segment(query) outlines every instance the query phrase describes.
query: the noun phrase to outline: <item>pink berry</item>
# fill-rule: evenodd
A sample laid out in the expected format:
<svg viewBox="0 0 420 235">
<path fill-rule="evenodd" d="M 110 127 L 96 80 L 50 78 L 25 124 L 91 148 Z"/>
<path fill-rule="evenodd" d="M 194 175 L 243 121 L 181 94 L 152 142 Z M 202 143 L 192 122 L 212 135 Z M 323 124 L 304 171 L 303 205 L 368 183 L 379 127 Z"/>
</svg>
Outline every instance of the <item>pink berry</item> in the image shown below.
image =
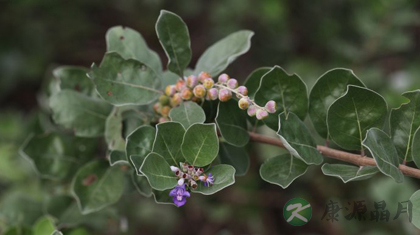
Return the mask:
<svg viewBox="0 0 420 235">
<path fill-rule="evenodd" d="M 221 89 L 219 92 L 219 100 L 223 102 L 228 101 L 232 96 L 232 95 L 231 91 L 230 91 L 226 89 Z"/>
<path fill-rule="evenodd" d="M 181 96 L 183 100 L 190 100 L 193 96 L 193 95 L 192 91 L 188 88 L 184 88 L 181 92 Z"/>
<path fill-rule="evenodd" d="M 261 120 L 267 117 L 268 116 L 268 112 L 262 109 L 258 109 L 256 113 L 256 116 L 258 120 Z"/>
<path fill-rule="evenodd" d="M 191 75 L 187 77 L 186 80 L 186 85 L 190 88 L 194 88 L 198 83 L 198 78 L 196 76 L 192 75 Z"/>
<path fill-rule="evenodd" d="M 175 93 L 171 99 L 170 100 L 170 104 L 172 107 L 176 107 L 177 106 L 182 102 L 182 98 L 180 93 Z"/>
<path fill-rule="evenodd" d="M 165 94 L 168 96 L 173 96 L 175 93 L 176 92 L 175 85 L 168 85 L 165 89 Z"/>
<path fill-rule="evenodd" d="M 211 75 L 208 73 L 203 71 L 203 72 L 200 73 L 198 77 L 199 81 L 202 83 L 204 83 L 204 80 L 207 78 L 211 78 Z"/>
<path fill-rule="evenodd" d="M 233 79 L 229 79 L 227 82 L 227 86 L 232 89 L 236 89 L 238 86 L 238 81 L 236 79 L 232 78 Z"/>
<path fill-rule="evenodd" d="M 193 92 L 196 97 L 201 98 L 205 97 L 206 93 L 206 90 L 204 86 L 202 85 L 198 85 L 194 88 Z"/>
<path fill-rule="evenodd" d="M 265 106 L 265 107 L 269 113 L 275 113 L 276 111 L 276 102 L 272 100 L 271 100 L 267 102 Z"/>
<path fill-rule="evenodd" d="M 247 96 L 248 92 L 247 88 L 244 86 L 239 86 L 237 89 L 238 93 L 243 94 L 241 95 Z"/>
<path fill-rule="evenodd" d="M 203 84 L 206 89 L 209 89 L 213 87 L 214 83 L 213 79 L 211 78 L 207 78 L 205 79 Z"/>
<path fill-rule="evenodd" d="M 209 100 L 216 100 L 218 97 L 218 89 L 214 88 L 212 88 L 208 90 L 207 93 L 206 99 Z"/>
<path fill-rule="evenodd" d="M 248 115 L 252 117 L 256 115 L 257 109 L 257 107 L 253 105 L 252 105 L 248 108 L 247 113 Z"/>
<path fill-rule="evenodd" d="M 248 98 L 246 97 L 244 97 L 240 99 L 238 103 L 239 108 L 243 110 L 247 109 L 249 107 L 249 103 L 250 103 Z"/>
<path fill-rule="evenodd" d="M 175 88 L 177 91 L 181 91 L 185 86 L 185 80 L 179 79 L 175 85 Z"/>
<path fill-rule="evenodd" d="M 221 74 L 218 78 L 218 82 L 221 83 L 225 83 L 230 79 L 229 75 L 228 75 L 224 73 L 225 74 Z"/>
</svg>

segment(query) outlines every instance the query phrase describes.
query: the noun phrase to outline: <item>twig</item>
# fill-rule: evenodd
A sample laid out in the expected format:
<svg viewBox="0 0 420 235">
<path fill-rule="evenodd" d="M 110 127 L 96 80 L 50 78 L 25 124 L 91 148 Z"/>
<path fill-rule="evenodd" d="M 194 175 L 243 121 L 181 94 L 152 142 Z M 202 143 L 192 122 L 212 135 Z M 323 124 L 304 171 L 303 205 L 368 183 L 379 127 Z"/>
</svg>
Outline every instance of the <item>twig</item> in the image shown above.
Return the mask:
<svg viewBox="0 0 420 235">
<path fill-rule="evenodd" d="M 362 157 L 361 155 L 350 153 L 344 151 L 328 148 L 330 147 L 322 146 L 318 145 L 317 148 L 320 153 L 326 157 L 327 157 L 347 162 L 360 166 L 376 166 L 376 161 L 372 158 L 366 157 Z M 273 145 L 285 148 L 283 144 L 280 139 L 275 138 L 261 135 L 256 133 L 249 132 L 250 138 L 252 141 L 262 143 Z M 409 167 L 405 165 L 399 164 L 399 168 L 403 174 L 411 177 L 420 179 L 420 170 L 415 168 Z"/>
</svg>

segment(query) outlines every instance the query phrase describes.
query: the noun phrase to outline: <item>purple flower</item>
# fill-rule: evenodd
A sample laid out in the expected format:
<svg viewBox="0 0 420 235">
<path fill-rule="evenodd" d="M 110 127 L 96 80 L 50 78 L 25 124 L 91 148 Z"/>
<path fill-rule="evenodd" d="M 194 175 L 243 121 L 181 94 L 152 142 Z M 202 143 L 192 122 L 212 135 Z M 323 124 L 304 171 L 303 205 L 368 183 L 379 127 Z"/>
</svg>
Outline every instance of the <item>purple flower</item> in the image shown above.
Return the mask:
<svg viewBox="0 0 420 235">
<path fill-rule="evenodd" d="M 170 191 L 169 196 L 173 197 L 173 201 L 177 207 L 183 206 L 186 202 L 186 197 L 190 197 L 190 193 L 189 192 L 185 190 L 185 184 L 181 185 L 174 186 L 176 187 Z"/>
<path fill-rule="evenodd" d="M 204 182 L 204 186 L 209 187 L 211 185 L 213 185 L 214 181 L 214 175 L 213 177 L 211 173 L 210 173 L 206 176 L 207 175 L 201 176 L 200 175 L 199 179 Z"/>
</svg>

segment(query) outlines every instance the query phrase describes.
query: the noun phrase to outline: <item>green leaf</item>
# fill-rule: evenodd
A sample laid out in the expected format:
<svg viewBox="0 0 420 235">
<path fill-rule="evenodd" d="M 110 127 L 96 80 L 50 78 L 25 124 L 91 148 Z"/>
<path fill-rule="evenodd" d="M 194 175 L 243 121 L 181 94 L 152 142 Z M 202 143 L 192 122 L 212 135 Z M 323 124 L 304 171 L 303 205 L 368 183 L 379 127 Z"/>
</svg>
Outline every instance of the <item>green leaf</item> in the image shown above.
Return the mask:
<svg viewBox="0 0 420 235">
<path fill-rule="evenodd" d="M 249 135 L 247 130 L 247 126 L 246 113 L 238 108 L 237 101 L 232 99 L 226 102 L 220 102 L 218 106 L 218 110 L 217 115 L 215 120 L 222 136 L 229 144 L 239 147 L 246 145 L 249 141 Z"/>
<path fill-rule="evenodd" d="M 124 175 L 119 166 L 110 167 L 106 161 L 93 161 L 83 166 L 76 174 L 72 183 L 72 194 L 77 201 L 80 210 L 82 214 L 88 214 L 100 210 L 109 205 L 113 204 L 118 201 L 122 194 L 124 189 Z"/>
<path fill-rule="evenodd" d="M 180 122 L 184 127 L 185 129 L 189 128 L 192 124 L 199 123 L 204 123 L 206 116 L 203 109 L 197 104 L 197 103 L 189 101 L 187 102 L 182 102 L 179 107 L 172 108 L 169 114 L 169 118 L 170 117 L 172 121 Z"/>
<path fill-rule="evenodd" d="M 33 235 L 33 233 L 31 229 L 25 227 L 17 226 L 16 227 L 12 227 L 7 229 L 4 233 L 4 235 Z"/>
<path fill-rule="evenodd" d="M 174 188 L 177 183 L 177 178 L 171 170 L 170 166 L 163 157 L 156 153 L 150 153 L 144 160 L 140 168 L 140 172 L 146 177 L 149 182 L 151 187 L 154 189 L 162 191 L 168 189 Z"/>
<path fill-rule="evenodd" d="M 327 163 L 322 166 L 321 170 L 322 170 L 323 174 L 334 177 L 339 178 L 345 183 L 352 181 L 358 181 L 367 179 L 371 177 L 375 174 L 379 172 L 379 170 L 374 166 L 363 166 L 363 167 L 341 164 L 329 164 Z"/>
<path fill-rule="evenodd" d="M 219 149 L 217 133 L 216 132 L 216 124 L 194 124 L 188 128 L 183 138 L 182 151 L 183 155 L 187 162 L 196 167 L 200 167 L 205 166 L 211 163 L 216 157 Z"/>
<path fill-rule="evenodd" d="M 93 152 L 92 143 L 95 142 L 89 139 L 73 137 L 68 137 L 54 133 L 46 133 L 48 134 L 30 135 L 20 149 L 20 154 L 32 163 L 38 173 L 44 178 L 57 180 L 62 179 L 69 175 L 89 158 Z"/>
<path fill-rule="evenodd" d="M 288 113 L 288 115 L 284 113 L 279 115 L 279 129 L 277 133 L 285 147 L 290 153 L 292 155 L 300 159 L 308 165 L 314 164 L 317 165 L 321 164 L 323 160 L 323 156 L 319 152 L 317 149 L 316 143 L 306 126 L 299 118 L 298 116 L 293 113 Z"/>
<path fill-rule="evenodd" d="M 127 158 L 125 153 L 126 152 L 122 151 L 115 150 L 111 152 L 109 156 L 109 160 L 110 166 L 112 166 L 120 164 L 129 164 L 129 161 L 128 163 Z"/>
<path fill-rule="evenodd" d="M 289 154 L 282 155 L 267 159 L 260 167 L 260 175 L 263 180 L 272 184 L 275 184 L 280 186 L 284 189 L 288 187 L 294 180 L 306 173 L 308 166 L 302 161 L 296 158 Z"/>
<path fill-rule="evenodd" d="M 236 172 L 236 176 L 241 176 L 246 174 L 250 166 L 250 160 L 247 152 L 244 147 L 238 147 L 231 145 L 227 143 L 220 143 L 219 154 L 221 163 L 231 165 L 235 168 Z"/>
<path fill-rule="evenodd" d="M 417 167 L 419 167 L 420 165 L 420 126 L 416 131 L 413 136 L 412 147 L 412 158 L 414 161 Z"/>
<path fill-rule="evenodd" d="M 420 90 L 415 90 L 403 94 L 404 97 L 408 98 L 410 102 L 402 105 L 396 109 L 392 109 L 390 116 L 390 129 L 391 137 L 400 157 L 401 158 L 407 161 L 411 161 L 413 157 L 410 150 L 410 146 L 412 145 L 413 135 L 416 130 L 420 127 Z"/>
<path fill-rule="evenodd" d="M 245 53 L 250 49 L 251 39 L 254 34 L 252 31 L 246 30 L 242 30 L 231 34 L 217 42 L 207 49 L 199 59 L 196 65 L 195 74 L 198 74 L 203 71 L 207 72 L 214 77 L 216 76 L 226 69 L 229 64 L 233 62 L 236 58 Z"/>
<path fill-rule="evenodd" d="M 169 189 L 167 190 L 161 191 L 153 190 L 153 194 L 155 202 L 158 204 L 171 205 L 175 206 L 175 204 L 173 202 L 173 198 L 169 196 L 171 189 Z"/>
<path fill-rule="evenodd" d="M 42 235 L 53 234 L 54 231 L 56 231 L 53 218 L 52 218 L 48 216 L 44 216 L 39 219 L 38 220 L 33 227 L 33 235 Z"/>
<path fill-rule="evenodd" d="M 140 176 L 136 174 L 132 173 L 134 174 L 131 174 L 132 181 L 135 187 L 140 194 L 146 197 L 148 197 L 152 196 L 152 189 L 148 182 L 147 178 L 144 176 Z"/>
<path fill-rule="evenodd" d="M 353 72 L 352 70 L 340 68 L 336 68 L 328 71 L 324 74 L 317 80 L 310 93 L 309 98 L 309 111 L 310 117 L 318 134 L 325 139 L 329 138 L 327 123 L 327 113 L 328 109 L 333 102 L 338 98 L 345 94 L 348 85 L 354 85 L 362 87 L 366 87 Z"/>
<path fill-rule="evenodd" d="M 404 181 L 404 177 L 402 173 L 399 169 L 399 159 L 397 151 L 390 138 L 386 133 L 381 130 L 376 128 L 373 128 L 367 131 L 366 137 L 363 142 L 363 146 L 367 148 L 371 153 L 377 164 L 377 166 L 381 172 L 390 177 L 394 179 L 397 183 L 401 183 Z"/>
<path fill-rule="evenodd" d="M 205 195 L 210 195 L 215 193 L 235 183 L 235 169 L 233 166 L 221 164 L 220 165 L 216 165 L 205 171 L 207 175 L 210 173 L 214 176 L 214 184 L 208 187 L 204 187 L 204 183 L 199 183 L 196 189 L 191 192 L 198 193 Z"/>
<path fill-rule="evenodd" d="M 58 90 L 62 90 L 67 89 L 76 91 L 84 94 L 91 97 L 94 93 L 94 86 L 91 80 L 87 76 L 88 69 L 82 67 L 70 66 L 61 66 L 53 70 L 53 77 L 57 80 L 57 84 L 59 88 Z"/>
<path fill-rule="evenodd" d="M 25 190 L 20 192 L 14 190 L 7 193 L 3 193 L 0 203 L 0 214 L 2 222 L 7 224 L 9 226 L 19 225 L 20 226 L 29 226 L 34 224 L 36 220 L 44 214 L 42 206 L 42 201 L 39 200 L 39 193 L 35 191 L 36 196 L 32 194 L 31 185 L 26 183 L 23 186 Z"/>
<path fill-rule="evenodd" d="M 132 163 L 136 170 L 137 174 L 140 174 L 139 169 L 142 164 L 145 157 L 152 151 L 153 147 L 153 143 L 155 139 L 156 131 L 152 126 L 147 125 L 143 125 L 138 128 L 129 135 L 126 139 L 126 155 L 128 160 Z"/>
<path fill-rule="evenodd" d="M 185 130 L 181 124 L 177 122 L 165 122 L 157 125 L 156 128 L 156 135 L 155 140 L 153 146 L 153 151 L 163 157 L 169 164 L 174 166 L 178 166 L 180 162 L 184 162 L 185 161 L 181 151 L 182 138 L 179 138 L 185 134 Z"/>
<path fill-rule="evenodd" d="M 162 70 L 162 65 L 159 57 L 157 53 L 148 48 L 146 43 L 141 34 L 131 28 L 119 26 L 116 26 L 109 29 L 106 34 L 107 52 L 116 52 L 120 55 L 125 59 L 134 59 L 140 61 L 150 67 L 158 74 L 160 74 Z"/>
<path fill-rule="evenodd" d="M 409 216 L 409 219 L 411 216 L 411 223 L 416 227 L 420 229 L 420 190 L 418 190 L 410 197 L 409 202 L 411 202 L 412 206 L 407 206 L 407 212 Z"/>
<path fill-rule="evenodd" d="M 108 145 L 108 149 L 111 150 L 124 150 L 126 145 L 125 140 L 122 135 L 123 133 L 123 118 L 122 114 L 123 110 L 122 109 L 118 107 L 114 107 L 112 111 L 108 117 L 107 117 L 105 125 L 105 139 Z"/>
<path fill-rule="evenodd" d="M 99 68 L 94 63 L 89 76 L 94 82 L 96 90 L 103 99 L 116 106 L 131 105 L 143 105 L 150 104 L 160 96 L 163 92 L 159 90 L 161 87 L 161 81 L 156 72 L 145 64 L 133 59 L 124 60 L 119 54 L 111 52 L 112 53 L 106 53 Z"/>
<path fill-rule="evenodd" d="M 160 42 L 168 58 L 168 69 L 182 77 L 185 69 L 188 65 L 191 59 L 192 55 L 190 44 L 190 39 L 188 29 L 184 21 L 177 15 L 171 12 L 165 10 L 161 10 L 159 17 L 156 24 L 156 32 L 158 36 Z"/>
<path fill-rule="evenodd" d="M 65 227 L 73 227 L 78 225 L 85 221 L 87 215 L 82 215 L 79 210 L 77 204 L 71 196 L 63 195 L 56 195 L 48 198 L 45 205 L 45 212 L 50 215 L 56 217 L 59 223 L 58 226 Z"/>
<path fill-rule="evenodd" d="M 382 127 L 386 117 L 388 108 L 386 102 L 382 96 L 375 92 L 366 88 L 350 85 L 349 85 L 346 93 L 341 97 L 332 103 L 328 110 L 327 117 L 327 124 L 331 139 L 343 149 L 352 150 L 362 150 L 362 142 L 366 135 L 367 130 L 373 127 L 381 128 Z"/>
<path fill-rule="evenodd" d="M 289 113 L 290 112 L 294 112 L 302 121 L 306 117 L 308 106 L 307 86 L 297 74 L 290 75 L 279 66 L 275 66 L 262 77 L 259 87 L 255 95 L 255 101 L 258 105 L 263 106 L 270 100 L 274 100 L 277 105 L 277 111 L 275 114 L 271 114 L 263 120 L 265 124 L 274 130 L 278 130 L 278 115 L 283 112 Z"/>
<path fill-rule="evenodd" d="M 50 100 L 50 105 L 53 114 L 52 117 L 56 123 L 67 128 L 73 129 L 76 136 L 87 137 L 96 137 L 104 135 L 105 122 L 111 110 L 111 106 L 105 102 L 100 100 L 88 97 L 75 91 L 68 90 L 64 90 L 52 96 Z"/>
<path fill-rule="evenodd" d="M 251 73 L 246 79 L 244 83 L 244 86 L 246 86 L 248 91 L 248 96 L 252 99 L 253 99 L 260 85 L 261 80 L 264 75 L 272 69 L 269 67 L 262 67 L 257 69 L 256 69 L 253 71 Z"/>
</svg>

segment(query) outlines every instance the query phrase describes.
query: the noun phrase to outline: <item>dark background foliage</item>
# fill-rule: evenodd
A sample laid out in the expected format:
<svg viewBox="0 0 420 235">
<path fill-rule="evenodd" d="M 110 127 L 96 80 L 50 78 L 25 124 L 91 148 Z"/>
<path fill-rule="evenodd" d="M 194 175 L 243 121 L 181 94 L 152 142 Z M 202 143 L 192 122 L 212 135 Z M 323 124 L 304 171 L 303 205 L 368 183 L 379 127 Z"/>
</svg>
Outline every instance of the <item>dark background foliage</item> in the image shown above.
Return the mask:
<svg viewBox="0 0 420 235">
<path fill-rule="evenodd" d="M 16 152 L 27 135 L 41 118 L 38 114 L 38 93 L 43 85 L 42 81 L 57 65 L 77 65 L 88 67 L 94 62 L 100 62 L 105 51 L 105 34 L 108 28 L 117 25 L 127 26 L 141 32 L 151 48 L 158 52 L 166 65 L 166 58 L 157 39 L 154 25 L 161 9 L 173 11 L 182 17 L 189 27 L 192 45 L 194 64 L 203 51 L 215 41 L 239 29 L 249 29 L 255 32 L 250 51 L 232 64 L 226 71 L 242 82 L 255 67 L 280 65 L 289 72 L 299 74 L 310 87 L 318 77 L 331 68 L 340 67 L 353 69 L 366 85 L 384 95 L 391 107 L 397 107 L 403 100 L 400 95 L 403 91 L 420 88 L 420 2 L 413 0 L 390 1 L 340 0 L 323 0 L 314 2 L 301 0 L 229 0 L 219 1 L 197 0 L 193 1 L 135 0 L 20 0 L 10 1 L 0 0 L 0 195 L 4 205 L 15 195 L 25 192 L 30 202 L 22 201 L 21 205 L 28 208 L 43 200 L 43 192 L 49 188 L 41 185 L 42 181 L 33 179 L 34 171 Z M 153 200 L 134 195 L 121 199 L 115 211 L 102 211 L 103 216 L 85 226 L 95 234 L 124 234 L 118 230 L 121 220 L 128 220 L 130 230 L 126 234 L 335 234 L 415 234 L 416 230 L 408 221 L 405 215 L 397 220 L 392 220 L 398 202 L 407 200 L 419 185 L 415 180 L 407 179 L 404 184 L 397 185 L 389 179 L 379 175 L 367 181 L 344 184 L 339 180 L 325 176 L 315 167 L 286 190 L 262 181 L 258 173 L 259 166 L 265 159 L 283 152 L 275 148 L 255 144 L 251 150 L 252 159 L 251 168 L 247 176 L 237 178 L 237 184 L 211 197 L 196 196 L 182 209 L 154 204 Z M 373 202 L 385 200 L 391 212 L 391 222 L 348 221 L 343 217 L 353 209 L 347 203 L 355 200 L 366 200 L 369 209 L 373 209 Z M 302 227 L 293 227 L 287 224 L 282 215 L 283 205 L 290 199 L 296 197 L 306 198 L 312 205 L 314 213 L 311 222 Z M 344 208 L 339 222 L 333 223 L 321 220 L 325 205 L 330 199 L 340 202 Z M 19 223 L 31 224 L 39 209 L 34 206 Z M 0 227 L 5 227 L 4 221 L 0 215 Z"/>
</svg>

